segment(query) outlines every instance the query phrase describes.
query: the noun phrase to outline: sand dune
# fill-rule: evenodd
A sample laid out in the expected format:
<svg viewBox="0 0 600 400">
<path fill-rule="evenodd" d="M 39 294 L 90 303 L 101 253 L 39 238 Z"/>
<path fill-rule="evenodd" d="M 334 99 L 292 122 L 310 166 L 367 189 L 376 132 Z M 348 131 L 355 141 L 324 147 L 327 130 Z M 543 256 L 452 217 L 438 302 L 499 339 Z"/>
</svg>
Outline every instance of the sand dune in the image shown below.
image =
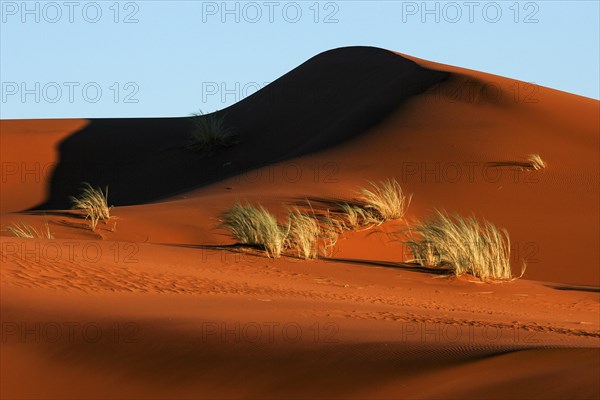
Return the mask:
<svg viewBox="0 0 600 400">
<path fill-rule="evenodd" d="M 24 221 L 40 228 L 47 222 L 56 239 L 18 239 L 3 231 L 0 238 L 2 345 L 1 397 L 6 398 L 489 398 L 597 398 L 600 394 L 599 242 L 599 137 L 598 101 L 479 72 L 439 64 L 373 48 L 341 48 L 318 55 L 259 92 L 221 112 L 240 135 L 240 143 L 204 159 L 186 148 L 189 126 L 187 118 L 0 121 L 3 163 L 0 224 Z M 434 207 L 483 217 L 510 231 L 515 273 L 527 262 L 525 278 L 505 283 L 483 283 L 471 277 L 450 278 L 405 265 L 406 249 L 394 234 L 405 222 L 385 224 L 374 230 L 344 234 L 330 258 L 303 262 L 289 257 L 273 260 L 229 246 L 236 241 L 216 226 L 221 213 L 237 201 L 259 202 L 281 215 L 287 205 L 310 198 L 316 208 L 320 199 L 351 199 L 367 181 L 395 177 L 414 198 L 407 215 L 408 223 L 426 217 Z M 86 221 L 69 212 L 68 196 L 76 194 L 82 181 L 110 187 L 109 198 L 115 218 L 91 232 Z M 540 154 L 548 166 L 539 172 L 520 167 L 529 154 Z"/>
<path fill-rule="evenodd" d="M 161 199 L 279 161 L 325 148 L 362 133 L 382 120 L 408 98 L 422 92 L 446 77 L 446 73 L 426 69 L 413 62 L 380 49 L 370 48 L 347 48 L 320 54 L 275 81 L 262 90 L 221 112 L 229 125 L 234 126 L 242 143 L 209 159 L 201 159 L 197 154 L 186 149 L 191 124 L 185 118 L 167 119 L 119 119 L 93 120 L 83 129 L 60 143 L 60 161 L 52 178 L 49 199 L 39 208 L 52 209 L 69 207 L 68 197 L 77 189 L 81 181 L 92 180 L 101 186 L 110 185 L 115 205 L 137 204 Z"/>
</svg>

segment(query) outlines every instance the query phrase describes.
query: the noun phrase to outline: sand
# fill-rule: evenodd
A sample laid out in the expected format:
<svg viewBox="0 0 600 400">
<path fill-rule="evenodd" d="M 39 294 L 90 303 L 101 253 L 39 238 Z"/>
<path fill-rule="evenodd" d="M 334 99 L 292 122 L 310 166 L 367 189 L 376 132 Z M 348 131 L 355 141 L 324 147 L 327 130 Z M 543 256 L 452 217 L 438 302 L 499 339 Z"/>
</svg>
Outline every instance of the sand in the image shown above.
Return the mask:
<svg viewBox="0 0 600 400">
<path fill-rule="evenodd" d="M 599 159 L 599 122 L 598 101 L 501 77 L 417 59 L 375 48 L 345 48 L 323 53 L 282 77 L 269 87 L 222 111 L 227 121 L 238 128 L 241 143 L 202 160 L 185 148 L 189 123 L 185 118 L 78 120 L 0 120 L 2 179 L 0 224 L 26 221 L 38 228 L 47 222 L 56 239 L 17 239 L 4 230 L 0 239 L 2 344 L 0 381 L 2 398 L 599 398 L 600 386 Z M 308 198 L 351 199 L 367 181 L 394 177 L 414 196 L 405 221 L 387 223 L 371 231 L 344 234 L 329 259 L 302 261 L 287 257 L 275 260 L 226 247 L 236 241 L 217 226 L 220 214 L 237 201 L 259 202 L 281 214 L 287 205 Z M 518 274 L 524 261 L 528 265 L 522 280 L 485 284 L 473 277 L 448 277 L 405 265 L 406 248 L 394 232 L 428 215 L 435 207 L 484 218 L 509 231 L 513 247 L 513 271 Z M 109 198 L 115 218 L 91 232 L 86 222 L 65 211 L 83 180 L 110 187 Z M 522 162 L 531 154 L 540 154 L 549 166 L 537 172 L 492 163 Z"/>
</svg>

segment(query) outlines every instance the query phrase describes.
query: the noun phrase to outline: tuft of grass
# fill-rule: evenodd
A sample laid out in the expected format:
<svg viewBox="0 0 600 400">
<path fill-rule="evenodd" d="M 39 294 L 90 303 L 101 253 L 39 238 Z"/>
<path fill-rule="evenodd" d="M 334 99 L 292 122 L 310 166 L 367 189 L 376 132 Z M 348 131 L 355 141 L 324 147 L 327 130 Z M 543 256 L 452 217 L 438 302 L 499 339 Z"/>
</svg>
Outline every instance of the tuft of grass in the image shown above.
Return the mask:
<svg viewBox="0 0 600 400">
<path fill-rule="evenodd" d="M 322 230 L 320 236 L 322 240 L 321 252 L 324 256 L 329 257 L 333 254 L 334 248 L 337 243 L 339 236 L 339 232 L 338 222 L 329 218 L 324 218 L 326 219 L 321 220 L 321 226 Z"/>
<path fill-rule="evenodd" d="M 338 216 L 341 217 L 340 222 L 345 230 L 357 231 L 360 230 L 368 229 L 383 222 L 379 214 L 375 215 L 371 209 L 360 205 L 345 202 L 337 204 L 338 212 Z"/>
<path fill-rule="evenodd" d="M 283 226 L 278 223 L 276 217 L 267 210 L 260 204 L 256 207 L 248 204 L 244 205 L 237 203 L 234 206 L 223 214 L 220 227 L 229 231 L 240 243 L 258 247 L 264 249 L 269 257 L 280 257 L 285 247 L 287 238 L 290 230 L 290 226 Z"/>
<path fill-rule="evenodd" d="M 289 232 L 286 238 L 285 248 L 296 249 L 298 256 L 307 259 L 313 259 L 318 257 L 319 251 L 319 240 L 321 236 L 321 229 L 317 220 L 311 216 L 301 211 L 296 207 L 288 213 L 289 223 Z"/>
<path fill-rule="evenodd" d="M 342 228 L 339 221 L 325 216 L 317 216 L 314 211 L 312 215 L 303 211 L 296 207 L 289 210 L 287 222 L 282 224 L 277 221 L 276 217 L 262 206 L 244 205 L 237 203 L 223 214 L 219 227 L 227 230 L 242 244 L 253 246 L 265 250 L 267 256 L 277 258 L 290 250 L 295 252 L 297 256 L 306 259 L 313 259 L 318 258 L 320 254 L 328 255 L 336 244 L 339 232 Z"/>
<path fill-rule="evenodd" d="M 540 155 L 536 154 L 529 154 L 528 157 L 529 168 L 535 170 L 540 170 L 546 168 L 547 164 L 546 163 L 541 157 Z"/>
<path fill-rule="evenodd" d="M 358 193 L 361 195 L 360 200 L 364 202 L 364 209 L 370 213 L 370 218 L 379 222 L 379 224 L 386 221 L 399 219 L 403 218 L 410 204 L 412 198 L 412 194 L 407 196 L 404 193 L 399 183 L 394 179 L 387 179 L 376 183 L 370 181 L 371 189 L 361 188 Z"/>
<path fill-rule="evenodd" d="M 190 141 L 188 145 L 190 149 L 198 152 L 204 157 L 210 157 L 220 148 L 230 147 L 238 143 L 237 135 L 234 129 L 226 125 L 224 115 L 218 116 L 214 113 L 205 115 L 201 112 L 193 115 L 190 119 L 192 126 L 190 133 Z"/>
<path fill-rule="evenodd" d="M 444 211 L 436 210 L 434 216 L 429 220 L 413 229 L 421 238 L 406 242 L 414 257 L 413 261 L 421 265 L 431 267 L 447 267 L 456 275 L 470 274 L 482 280 L 493 279 L 511 279 L 512 275 L 510 265 L 510 240 L 507 230 L 499 229 L 489 221 L 480 222 L 474 217 L 464 218 L 456 214 L 450 215 Z M 524 264 L 521 277 L 526 269 Z"/>
<path fill-rule="evenodd" d="M 85 218 L 90 220 L 90 226 L 92 231 L 95 231 L 97 225 L 100 220 L 107 221 L 110 217 L 110 211 L 111 207 L 108 206 L 108 187 L 106 187 L 104 192 L 99 188 L 94 188 L 88 183 L 83 183 L 83 192 L 77 197 L 70 197 L 73 204 L 72 208 L 75 209 L 83 210 L 86 214 Z"/>
<path fill-rule="evenodd" d="M 24 222 L 20 223 L 14 223 L 4 229 L 12 233 L 15 237 L 22 238 L 28 238 L 32 239 L 36 238 L 49 239 L 55 239 L 51 231 L 47 222 L 46 221 L 44 229 L 38 230 L 32 226 Z"/>
<path fill-rule="evenodd" d="M 540 155 L 536 154 L 529 154 L 526 161 L 501 161 L 489 162 L 488 165 L 492 167 L 512 167 L 522 169 L 536 170 L 541 170 L 547 167 L 547 163 L 542 159 Z"/>
</svg>

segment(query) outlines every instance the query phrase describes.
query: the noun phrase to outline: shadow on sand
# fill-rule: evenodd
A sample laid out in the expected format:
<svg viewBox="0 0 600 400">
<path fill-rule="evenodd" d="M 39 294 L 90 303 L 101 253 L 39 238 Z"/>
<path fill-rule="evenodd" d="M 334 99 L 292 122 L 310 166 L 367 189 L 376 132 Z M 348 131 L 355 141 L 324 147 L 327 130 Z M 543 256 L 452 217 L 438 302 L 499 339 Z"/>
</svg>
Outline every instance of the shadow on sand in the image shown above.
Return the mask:
<svg viewBox="0 0 600 400">
<path fill-rule="evenodd" d="M 88 182 L 93 186 L 110 187 L 110 205 L 121 206 L 159 201 L 254 169 L 333 146 L 363 133 L 380 123 L 411 97 L 420 94 L 449 77 L 449 73 L 427 69 L 412 61 L 386 50 L 370 47 L 347 47 L 321 53 L 247 98 L 215 114 L 217 118 L 222 117 L 225 124 L 236 131 L 240 144 L 217 150 L 212 157 L 203 157 L 189 148 L 190 133 L 193 126 L 190 118 L 148 118 L 92 119 L 86 127 L 62 141 L 59 146 L 59 161 L 52 176 L 47 201 L 33 209 L 64 209 L 70 206 L 69 197 L 80 191 L 81 182 Z"/>
</svg>

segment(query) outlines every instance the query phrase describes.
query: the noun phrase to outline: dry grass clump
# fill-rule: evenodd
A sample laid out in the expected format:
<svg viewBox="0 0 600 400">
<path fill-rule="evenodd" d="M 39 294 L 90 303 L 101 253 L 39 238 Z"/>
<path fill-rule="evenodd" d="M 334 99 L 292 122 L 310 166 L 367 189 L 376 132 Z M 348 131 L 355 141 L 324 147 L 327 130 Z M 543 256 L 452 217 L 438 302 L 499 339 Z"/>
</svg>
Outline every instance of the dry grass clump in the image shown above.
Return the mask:
<svg viewBox="0 0 600 400">
<path fill-rule="evenodd" d="M 525 169 L 538 171 L 547 168 L 547 163 L 543 160 L 539 154 L 530 154 L 525 161 L 498 161 L 486 163 L 492 167 L 502 167 L 517 168 L 523 170 Z"/>
<path fill-rule="evenodd" d="M 370 182 L 370 188 L 361 188 L 358 190 L 359 198 L 352 202 L 345 202 L 335 203 L 333 210 L 333 219 L 337 220 L 342 226 L 343 230 L 356 231 L 367 230 L 388 221 L 402 219 L 406 213 L 412 199 L 412 195 L 405 195 L 399 183 L 394 178 L 377 182 Z"/>
<path fill-rule="evenodd" d="M 368 229 L 384 222 L 404 218 L 413 195 L 405 195 L 396 180 L 385 180 L 378 183 L 371 182 L 371 189 L 360 188 L 361 197 L 355 203 L 317 200 L 332 207 L 325 210 L 321 208 L 317 213 L 307 199 L 307 208 L 294 207 L 288 212 L 287 223 L 279 223 L 276 217 L 260 205 L 256 206 L 236 204 L 224 214 L 220 226 L 229 231 L 240 243 L 264 249 L 268 257 L 278 257 L 291 250 L 299 257 L 306 259 L 318 258 L 322 254 L 329 255 L 340 234 L 348 230 Z M 468 274 L 483 280 L 512 280 L 510 261 L 510 241 L 508 232 L 485 220 L 479 221 L 474 217 L 463 218 L 459 215 L 436 210 L 433 216 L 425 222 L 404 230 L 403 234 L 408 232 L 412 238 L 407 242 L 415 262 L 425 267 L 442 268 L 450 271 L 457 276 Z M 524 276 L 525 263 L 519 277 Z M 309 208 L 311 212 L 302 211 Z"/>
<path fill-rule="evenodd" d="M 535 170 L 540 170 L 546 168 L 547 164 L 546 163 L 541 157 L 540 155 L 536 154 L 530 154 L 527 159 L 529 163 L 529 168 Z"/>
<path fill-rule="evenodd" d="M 369 217 L 381 223 L 387 221 L 399 219 L 403 218 L 411 202 L 412 195 L 405 196 L 399 183 L 394 179 L 388 179 L 376 183 L 370 181 L 371 189 L 361 188 L 358 193 L 361 195 L 360 199 L 364 204 L 364 210 L 370 213 Z"/>
<path fill-rule="evenodd" d="M 344 230 L 358 231 L 368 229 L 374 226 L 381 224 L 381 219 L 373 214 L 372 210 L 366 208 L 362 205 L 345 202 L 337 204 L 337 211 L 336 215 Z"/>
<path fill-rule="evenodd" d="M 318 258 L 319 254 L 327 254 L 337 241 L 337 233 L 334 227 L 335 223 L 302 211 L 298 208 L 291 209 L 288 213 L 288 219 L 286 223 L 282 224 L 277 221 L 276 217 L 262 206 L 244 205 L 238 203 L 223 214 L 220 227 L 229 231 L 240 243 L 256 247 L 265 250 L 268 257 L 280 257 L 284 252 L 292 251 L 299 257 L 306 259 Z"/>
<path fill-rule="evenodd" d="M 499 229 L 485 219 L 482 223 L 473 217 L 464 218 L 456 214 L 450 215 L 444 211 L 437 210 L 432 218 L 413 229 L 421 238 L 407 242 L 416 263 L 430 267 L 447 267 L 456 275 L 470 274 L 483 280 L 492 279 L 511 279 L 512 275 L 510 265 L 510 242 L 508 232 L 503 229 Z"/>
<path fill-rule="evenodd" d="M 348 230 L 368 229 L 389 220 L 403 218 L 411 198 L 404 195 L 398 182 L 394 180 L 385 180 L 378 183 L 371 183 L 371 189 L 360 188 L 361 198 L 356 202 L 332 203 L 333 210 L 315 212 L 307 199 L 307 208 L 311 212 L 306 212 L 297 207 L 290 209 L 286 223 L 282 224 L 261 205 L 257 206 L 236 204 L 223 214 L 220 227 L 229 231 L 240 243 L 264 249 L 269 257 L 279 257 L 288 250 L 294 251 L 299 258 L 310 259 L 317 258 L 321 255 L 330 256 L 340 234 Z"/>
<path fill-rule="evenodd" d="M 312 212 L 306 212 L 297 207 L 289 210 L 287 223 L 282 224 L 277 221 L 276 217 L 260 205 L 256 206 L 236 204 L 223 215 L 219 226 L 229 231 L 240 243 L 264 249 L 269 257 L 279 257 L 287 250 L 294 250 L 299 257 L 306 259 L 316 258 L 320 255 L 330 255 L 341 233 L 347 230 L 368 229 L 389 220 L 403 218 L 412 196 L 405 196 L 396 180 L 385 180 L 378 183 L 371 183 L 371 189 L 361 189 L 359 202 L 332 203 L 334 210 L 325 212 L 322 210 L 317 214 L 307 199 L 307 208 Z"/>
<path fill-rule="evenodd" d="M 234 129 L 226 125 L 224 115 L 218 116 L 214 113 L 205 115 L 201 112 L 190 117 L 192 128 L 190 132 L 190 141 L 187 147 L 198 152 L 204 157 L 212 156 L 216 150 L 220 148 L 229 147 L 238 143 L 237 135 Z"/>
<path fill-rule="evenodd" d="M 21 238 L 26 238 L 33 239 L 37 238 L 44 239 L 55 239 L 51 231 L 47 222 L 46 221 L 44 229 L 38 230 L 32 226 L 24 222 L 21 223 L 13 223 L 12 225 L 6 226 L 4 230 L 8 231 L 16 237 Z"/>
<path fill-rule="evenodd" d="M 313 209 L 311 217 L 315 218 L 318 222 L 319 229 L 320 247 L 321 254 L 328 257 L 333 254 L 333 250 L 338 240 L 340 234 L 344 231 L 345 227 L 341 221 L 331 216 L 331 213 L 327 212 L 326 214 L 316 215 Z"/>
<path fill-rule="evenodd" d="M 264 249 L 269 257 L 280 257 L 285 247 L 287 237 L 289 233 L 289 227 L 280 225 L 277 221 L 276 217 L 267 210 L 261 205 L 255 206 L 236 203 L 233 207 L 225 212 L 222 217 L 220 227 L 227 230 L 242 244 L 254 246 Z"/>
<path fill-rule="evenodd" d="M 321 229 L 317 220 L 311 216 L 299 210 L 297 207 L 288 213 L 289 223 L 289 232 L 286 239 L 286 248 L 296 249 L 298 256 L 307 259 L 317 258 L 319 251 L 319 239 L 321 235 Z"/>
<path fill-rule="evenodd" d="M 99 188 L 94 188 L 88 183 L 84 183 L 83 192 L 77 197 L 72 196 L 71 200 L 73 204 L 72 209 L 84 210 L 85 214 L 85 218 L 90 220 L 90 227 L 92 231 L 95 231 L 97 225 L 100 220 L 106 221 L 111 218 L 110 211 L 111 207 L 108 206 L 108 187 L 106 187 L 104 192 Z"/>
</svg>

